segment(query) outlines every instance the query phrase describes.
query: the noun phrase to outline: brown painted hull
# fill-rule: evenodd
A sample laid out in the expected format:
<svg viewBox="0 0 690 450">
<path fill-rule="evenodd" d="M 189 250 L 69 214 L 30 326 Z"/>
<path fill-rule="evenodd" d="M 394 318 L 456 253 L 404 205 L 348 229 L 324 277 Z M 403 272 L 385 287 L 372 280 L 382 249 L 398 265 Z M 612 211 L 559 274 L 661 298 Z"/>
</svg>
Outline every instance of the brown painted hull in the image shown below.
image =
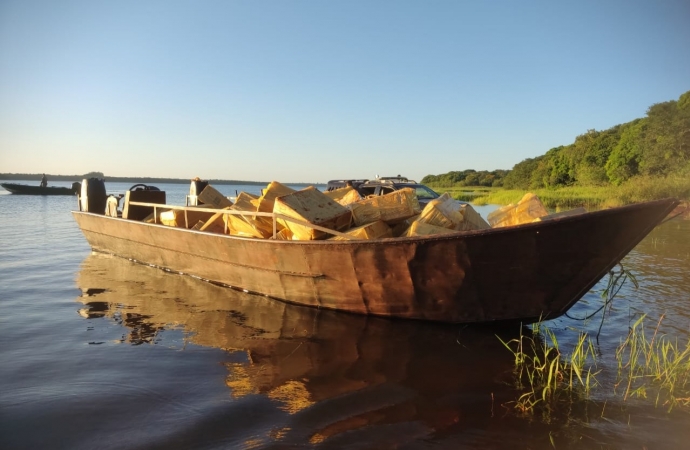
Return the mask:
<svg viewBox="0 0 690 450">
<path fill-rule="evenodd" d="M 282 241 L 245 238 L 200 232 L 73 211 L 76 221 L 93 249 L 262 294 L 291 303 L 363 314 L 458 323 L 477 323 L 499 321 L 534 321 L 540 318 L 554 318 L 564 313 L 646 236 L 678 204 L 675 199 L 667 199 L 513 227 L 435 236 L 357 241 Z"/>
</svg>

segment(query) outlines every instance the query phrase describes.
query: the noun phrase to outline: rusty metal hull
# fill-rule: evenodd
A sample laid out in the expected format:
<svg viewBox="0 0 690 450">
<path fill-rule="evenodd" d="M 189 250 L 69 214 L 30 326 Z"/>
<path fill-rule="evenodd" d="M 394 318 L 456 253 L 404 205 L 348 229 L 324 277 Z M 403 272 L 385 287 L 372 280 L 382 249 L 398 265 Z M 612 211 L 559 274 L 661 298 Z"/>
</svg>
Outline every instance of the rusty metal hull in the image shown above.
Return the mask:
<svg viewBox="0 0 690 450">
<path fill-rule="evenodd" d="M 561 316 L 649 233 L 678 204 L 674 198 L 518 226 L 434 236 L 357 241 L 286 241 L 245 238 L 163 226 L 75 211 L 73 215 L 93 250 L 108 253 L 302 305 L 382 316 L 459 323 L 514 321 L 528 322 Z"/>
</svg>

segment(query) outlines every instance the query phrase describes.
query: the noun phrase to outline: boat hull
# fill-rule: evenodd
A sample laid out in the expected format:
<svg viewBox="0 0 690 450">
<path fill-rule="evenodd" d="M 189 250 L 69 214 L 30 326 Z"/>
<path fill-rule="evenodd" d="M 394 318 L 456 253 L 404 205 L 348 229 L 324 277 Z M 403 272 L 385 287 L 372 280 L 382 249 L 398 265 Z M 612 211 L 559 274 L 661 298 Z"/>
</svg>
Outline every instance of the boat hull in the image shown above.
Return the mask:
<svg viewBox="0 0 690 450">
<path fill-rule="evenodd" d="M 6 190 L 13 194 L 20 195 L 75 195 L 75 192 L 73 188 L 63 187 L 45 187 L 11 183 L 2 183 L 0 185 Z"/>
<path fill-rule="evenodd" d="M 676 206 L 677 200 L 668 199 L 518 226 L 434 236 L 363 241 L 286 241 L 245 238 L 156 225 L 76 211 L 72 213 L 93 250 L 108 253 L 297 304 L 381 316 L 458 323 L 477 323 L 501 321 L 521 321 L 526 323 L 560 316 L 582 297 Z"/>
</svg>

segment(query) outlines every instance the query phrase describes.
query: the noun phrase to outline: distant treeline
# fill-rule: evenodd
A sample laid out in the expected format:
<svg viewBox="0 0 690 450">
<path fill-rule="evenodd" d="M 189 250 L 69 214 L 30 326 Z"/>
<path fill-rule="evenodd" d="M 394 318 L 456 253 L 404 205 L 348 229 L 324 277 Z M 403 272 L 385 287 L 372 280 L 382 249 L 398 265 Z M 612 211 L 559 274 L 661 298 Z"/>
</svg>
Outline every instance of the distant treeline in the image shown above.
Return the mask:
<svg viewBox="0 0 690 450">
<path fill-rule="evenodd" d="M 533 189 L 572 186 L 602 186 L 619 185 L 635 177 L 662 178 L 673 176 L 677 178 L 690 177 L 690 90 L 675 100 L 654 104 L 648 108 L 646 116 L 602 131 L 590 130 L 576 138 L 573 144 L 553 148 L 541 156 L 526 159 L 515 165 L 511 171 L 479 172 L 468 170 L 424 177 L 422 182 L 441 187 L 464 186 L 502 186 L 509 189 Z"/>
<path fill-rule="evenodd" d="M 134 184 L 142 183 L 145 184 L 166 183 L 175 184 L 191 184 L 191 179 L 162 178 L 146 177 L 120 177 L 110 176 L 106 177 L 102 172 L 91 172 L 81 175 L 58 175 L 46 174 L 48 181 L 80 181 L 86 178 L 98 178 L 113 182 L 130 182 Z M 230 180 L 208 179 L 209 184 L 220 185 L 267 185 L 269 182 L 236 180 Z M 5 180 L 41 180 L 43 174 L 28 174 L 0 173 L 0 179 Z M 291 185 L 309 185 L 309 183 L 288 183 Z"/>
<path fill-rule="evenodd" d="M 439 175 L 427 175 L 420 182 L 435 187 L 447 188 L 450 187 L 476 186 L 498 187 L 503 186 L 503 180 L 509 172 L 508 170 L 480 171 L 470 169 L 462 171 L 454 171 Z"/>
</svg>

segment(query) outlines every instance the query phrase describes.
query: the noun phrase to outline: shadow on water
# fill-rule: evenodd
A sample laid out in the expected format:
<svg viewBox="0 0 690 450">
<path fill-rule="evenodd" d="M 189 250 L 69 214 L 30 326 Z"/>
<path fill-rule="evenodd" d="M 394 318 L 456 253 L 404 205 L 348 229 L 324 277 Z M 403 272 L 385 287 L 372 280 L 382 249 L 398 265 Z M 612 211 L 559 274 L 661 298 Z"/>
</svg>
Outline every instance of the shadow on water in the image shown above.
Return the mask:
<svg viewBox="0 0 690 450">
<path fill-rule="evenodd" d="M 167 330 L 182 331 L 184 344 L 212 347 L 243 357 L 224 362 L 227 373 L 225 382 L 232 405 L 255 398 L 256 414 L 248 414 L 247 421 L 266 421 L 264 435 L 243 443 L 244 448 L 304 446 L 364 448 L 462 446 L 466 448 L 550 448 L 557 444 L 573 448 L 619 448 L 621 421 L 589 419 L 600 414 L 602 404 L 590 403 L 572 414 L 566 410 L 558 420 L 544 421 L 519 416 L 509 405 L 519 394 L 513 385 L 513 358 L 497 337 L 507 341 L 520 335 L 520 327 L 470 327 L 368 317 L 291 305 L 96 253 L 84 260 L 76 281 L 83 294 L 76 299 L 83 304 L 79 314 L 88 319 L 110 319 L 126 329 L 121 342 L 136 345 L 161 343 Z M 232 432 L 224 415 L 216 410 L 183 436 L 174 436 L 160 448 L 175 448 L 175 442 L 205 442 L 204 448 L 214 447 L 209 442 L 224 442 Z M 645 440 L 639 437 L 632 437 L 622 447 Z"/>
</svg>

